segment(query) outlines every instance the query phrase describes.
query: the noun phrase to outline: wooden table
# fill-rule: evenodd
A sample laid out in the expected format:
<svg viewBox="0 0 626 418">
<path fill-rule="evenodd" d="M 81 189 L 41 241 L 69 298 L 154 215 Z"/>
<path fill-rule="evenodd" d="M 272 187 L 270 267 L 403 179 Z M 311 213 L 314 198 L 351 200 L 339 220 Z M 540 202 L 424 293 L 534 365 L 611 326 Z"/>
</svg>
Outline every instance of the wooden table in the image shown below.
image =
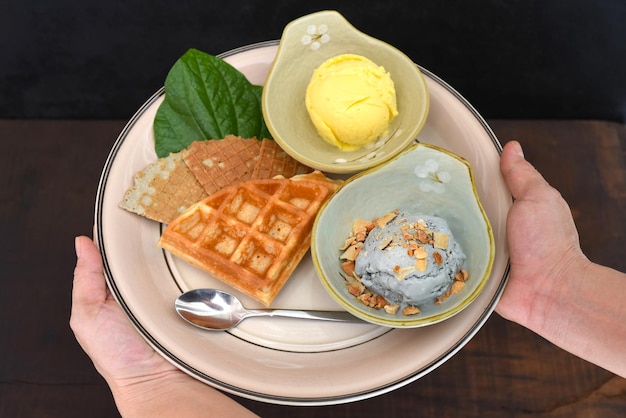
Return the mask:
<svg viewBox="0 0 626 418">
<path fill-rule="evenodd" d="M 94 200 L 100 173 L 109 151 L 126 121 L 0 120 L 0 238 L 0 259 L 2 322 L 2 354 L 0 362 L 0 417 L 110 417 L 118 415 L 109 390 L 75 340 L 68 326 L 72 277 L 75 260 L 72 239 L 79 234 L 90 234 L 93 223 Z M 364 401 L 331 407 L 286 407 L 239 399 L 242 403 L 264 417 L 362 417 L 366 416 L 487 417 L 626 417 L 626 380 L 567 353 L 529 331 L 494 314 L 472 340 L 450 360 L 425 377 L 394 392 Z M 570 204 L 579 229 L 582 248 L 592 260 L 626 272 L 626 126 L 609 122 L 589 121 L 490 120 L 490 124 L 502 143 L 514 138 L 522 142 L 528 158 L 563 195 Z"/>
</svg>

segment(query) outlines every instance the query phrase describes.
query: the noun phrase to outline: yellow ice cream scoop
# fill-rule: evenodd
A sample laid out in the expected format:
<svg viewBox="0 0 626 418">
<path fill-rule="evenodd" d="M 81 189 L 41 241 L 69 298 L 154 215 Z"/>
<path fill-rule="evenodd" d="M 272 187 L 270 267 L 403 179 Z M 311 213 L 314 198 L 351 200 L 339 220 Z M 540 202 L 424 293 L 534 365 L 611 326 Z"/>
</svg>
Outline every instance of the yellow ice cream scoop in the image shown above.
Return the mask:
<svg viewBox="0 0 626 418">
<path fill-rule="evenodd" d="M 323 63 L 314 71 L 306 91 L 305 104 L 310 117 L 318 132 L 325 140 L 343 150 L 352 150 L 377 139 L 386 133 L 391 122 L 398 113 L 394 83 L 389 73 L 381 66 L 362 56 L 353 54 L 343 54 L 331 58 Z"/>
</svg>

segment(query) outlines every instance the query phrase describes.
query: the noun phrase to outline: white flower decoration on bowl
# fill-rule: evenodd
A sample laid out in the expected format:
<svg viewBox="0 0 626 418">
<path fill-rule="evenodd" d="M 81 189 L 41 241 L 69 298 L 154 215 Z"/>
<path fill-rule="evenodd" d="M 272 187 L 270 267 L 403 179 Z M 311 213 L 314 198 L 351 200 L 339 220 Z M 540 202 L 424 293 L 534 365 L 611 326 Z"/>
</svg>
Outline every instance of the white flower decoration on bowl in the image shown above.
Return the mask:
<svg viewBox="0 0 626 418">
<path fill-rule="evenodd" d="M 306 33 L 301 39 L 302 45 L 309 45 L 310 49 L 314 51 L 319 49 L 322 45 L 330 41 L 330 35 L 326 32 L 328 32 L 328 27 L 326 24 L 322 24 L 316 25 L 312 24 L 307 26 Z"/>
<path fill-rule="evenodd" d="M 419 187 L 422 192 L 432 192 L 440 194 L 445 192 L 445 184 L 450 182 L 452 178 L 451 174 L 448 172 L 443 170 L 439 170 L 439 165 L 434 159 L 426 160 L 423 165 L 419 165 L 415 167 L 414 172 L 417 177 L 424 180 L 419 182 Z"/>
</svg>

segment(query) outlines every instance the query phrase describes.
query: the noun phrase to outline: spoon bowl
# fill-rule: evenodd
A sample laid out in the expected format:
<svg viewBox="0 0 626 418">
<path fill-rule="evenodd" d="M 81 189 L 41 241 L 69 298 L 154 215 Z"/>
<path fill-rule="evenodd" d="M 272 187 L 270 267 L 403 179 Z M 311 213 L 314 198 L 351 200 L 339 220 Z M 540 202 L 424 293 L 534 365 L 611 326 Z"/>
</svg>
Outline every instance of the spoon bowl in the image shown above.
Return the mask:
<svg viewBox="0 0 626 418">
<path fill-rule="evenodd" d="M 193 289 L 182 294 L 175 300 L 175 308 L 178 314 L 186 321 L 200 328 L 211 330 L 228 330 L 236 326 L 246 318 L 257 316 L 273 316 L 306 319 L 362 323 L 362 321 L 346 311 L 324 311 L 272 309 L 246 309 L 236 297 L 224 291 L 216 289 Z"/>
</svg>

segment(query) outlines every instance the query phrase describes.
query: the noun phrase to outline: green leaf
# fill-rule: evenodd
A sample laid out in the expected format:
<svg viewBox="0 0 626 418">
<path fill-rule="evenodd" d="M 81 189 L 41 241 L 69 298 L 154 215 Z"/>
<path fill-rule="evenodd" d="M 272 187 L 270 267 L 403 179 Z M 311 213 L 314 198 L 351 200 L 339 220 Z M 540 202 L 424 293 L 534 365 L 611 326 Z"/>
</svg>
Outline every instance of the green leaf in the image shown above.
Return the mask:
<svg viewBox="0 0 626 418">
<path fill-rule="evenodd" d="M 220 139 L 229 134 L 237 135 L 246 138 L 256 137 L 260 139 L 271 137 L 263 118 L 261 104 L 262 87 L 250 83 L 243 74 L 223 60 L 195 49 L 190 49 L 174 64 L 167 76 L 165 83 L 165 97 L 156 114 L 154 122 L 155 146 L 158 157 L 165 157 L 172 152 L 178 152 L 187 147 L 194 141 L 208 139 Z"/>
<path fill-rule="evenodd" d="M 259 120 L 258 122 L 261 128 L 260 134 L 256 136 L 259 139 L 273 139 L 271 134 L 268 129 L 263 116 L 262 109 L 262 98 L 263 86 L 251 85 L 257 97 L 259 113 L 258 116 Z"/>
</svg>

